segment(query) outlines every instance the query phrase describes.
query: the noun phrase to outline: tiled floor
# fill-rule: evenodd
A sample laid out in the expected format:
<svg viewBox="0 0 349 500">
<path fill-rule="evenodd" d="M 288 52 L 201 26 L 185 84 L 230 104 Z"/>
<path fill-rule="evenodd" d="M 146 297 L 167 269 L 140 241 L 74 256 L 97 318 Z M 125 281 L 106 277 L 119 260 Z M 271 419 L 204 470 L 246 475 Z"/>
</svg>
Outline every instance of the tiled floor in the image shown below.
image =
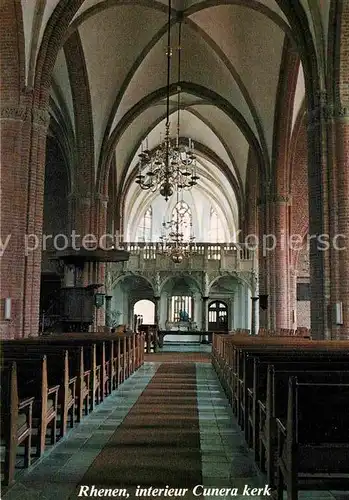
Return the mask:
<svg viewBox="0 0 349 500">
<path fill-rule="evenodd" d="M 265 487 L 265 480 L 259 473 L 244 442 L 243 436 L 236 422 L 226 397 L 211 365 L 203 363 L 197 363 L 198 397 L 198 404 L 202 457 L 202 467 L 203 483 L 209 494 L 209 489 L 215 487 L 236 489 L 237 498 L 247 498 L 238 493 L 244 493 L 245 484 L 249 488 Z M 204 498 L 217 499 L 217 495 L 211 495 Z M 253 498 L 264 498 L 261 496 L 254 496 Z"/>
<path fill-rule="evenodd" d="M 156 371 L 156 363 L 146 363 L 88 417 L 63 440 L 32 469 L 21 474 L 13 488 L 1 498 L 5 500 L 68 500 L 70 495 L 74 493 L 82 477 L 109 438 L 121 423 Z M 206 500 L 221 498 L 211 490 L 218 488 L 237 488 L 226 497 L 240 500 L 248 498 L 261 499 L 269 496 L 248 496 L 246 488 L 265 488 L 265 481 L 254 464 L 251 453 L 245 446 L 242 434 L 233 416 L 228 402 L 211 365 L 207 363 L 196 363 L 197 374 L 198 404 L 202 458 L 203 487 L 198 487 L 196 493 L 204 493 Z M 300 492 L 299 499 L 340 500 L 349 500 L 349 492 Z M 179 351 L 178 346 L 165 346 L 164 350 Z M 210 346 L 190 346 L 199 350 L 206 351 Z"/>
</svg>

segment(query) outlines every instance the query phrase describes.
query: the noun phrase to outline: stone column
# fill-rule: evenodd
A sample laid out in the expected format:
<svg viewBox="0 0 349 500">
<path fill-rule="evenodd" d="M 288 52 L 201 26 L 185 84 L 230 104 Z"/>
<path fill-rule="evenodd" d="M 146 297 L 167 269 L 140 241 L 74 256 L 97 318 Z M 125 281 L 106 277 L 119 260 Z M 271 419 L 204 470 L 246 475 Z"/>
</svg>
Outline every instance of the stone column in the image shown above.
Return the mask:
<svg viewBox="0 0 349 500">
<path fill-rule="evenodd" d="M 231 331 L 235 329 L 235 311 L 234 309 L 235 295 L 231 297 L 228 302 L 228 330 Z"/>
<path fill-rule="evenodd" d="M 173 321 L 171 320 L 172 312 L 172 304 L 171 300 L 172 298 L 169 294 L 167 297 L 167 306 L 166 317 L 166 321 Z"/>
<path fill-rule="evenodd" d="M 208 305 L 209 297 L 203 295 L 202 300 L 202 322 L 201 329 L 204 333 L 208 331 Z M 202 337 L 201 342 L 203 343 L 207 343 L 208 341 L 208 335 L 203 334 Z"/>
<path fill-rule="evenodd" d="M 202 321 L 201 330 L 204 331 L 208 331 L 208 303 L 209 297 L 203 296 L 202 299 Z"/>
<path fill-rule="evenodd" d="M 258 319 L 258 303 L 259 297 L 256 297 L 252 296 L 251 299 L 251 335 L 257 335 L 258 333 L 257 329 Z"/>
<path fill-rule="evenodd" d="M 105 295 L 105 325 L 110 328 L 112 326 L 111 321 L 111 305 L 112 295 Z"/>
<path fill-rule="evenodd" d="M 154 314 L 155 318 L 154 317 L 155 324 L 159 329 L 161 313 L 161 305 L 160 296 L 154 296 L 154 300 L 155 308 Z"/>
</svg>

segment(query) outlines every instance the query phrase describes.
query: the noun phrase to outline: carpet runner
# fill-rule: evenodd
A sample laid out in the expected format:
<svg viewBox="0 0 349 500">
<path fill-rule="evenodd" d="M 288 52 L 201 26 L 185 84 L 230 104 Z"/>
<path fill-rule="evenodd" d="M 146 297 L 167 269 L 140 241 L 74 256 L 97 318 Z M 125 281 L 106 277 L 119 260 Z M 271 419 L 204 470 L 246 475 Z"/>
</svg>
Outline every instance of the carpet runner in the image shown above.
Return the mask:
<svg viewBox="0 0 349 500">
<path fill-rule="evenodd" d="M 188 494 L 180 497 L 186 499 L 192 498 L 191 489 L 202 481 L 201 468 L 200 438 L 196 391 L 196 371 L 194 363 L 165 363 L 160 366 L 152 379 L 122 423 L 96 458 L 82 479 L 73 498 L 78 498 L 77 494 L 81 485 L 92 485 L 96 488 L 126 488 L 130 498 L 139 498 L 140 489 L 155 488 L 177 488 L 188 489 Z M 145 498 L 154 498 L 154 496 L 141 495 Z M 164 494 L 156 498 L 167 498 Z"/>
<path fill-rule="evenodd" d="M 188 362 L 192 362 L 211 363 L 212 358 L 211 353 L 189 352 L 161 352 L 159 353 L 155 353 L 145 354 L 144 357 L 145 362 L 157 362 L 166 363 L 181 362 L 179 363 Z"/>
</svg>

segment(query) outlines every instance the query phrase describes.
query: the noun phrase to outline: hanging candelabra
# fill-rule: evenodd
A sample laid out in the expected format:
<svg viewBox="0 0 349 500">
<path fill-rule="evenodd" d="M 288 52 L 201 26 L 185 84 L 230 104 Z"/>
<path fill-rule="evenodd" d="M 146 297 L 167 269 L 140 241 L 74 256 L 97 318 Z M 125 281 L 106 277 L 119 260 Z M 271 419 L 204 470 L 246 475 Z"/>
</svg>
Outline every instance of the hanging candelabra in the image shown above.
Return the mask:
<svg viewBox="0 0 349 500">
<path fill-rule="evenodd" d="M 194 242 L 195 238 L 193 231 L 192 223 L 189 212 L 189 207 L 183 203 L 183 200 L 179 200 L 178 190 L 177 192 L 177 202 L 175 208 L 175 216 L 169 221 L 162 223 L 162 233 L 160 240 L 159 250 L 161 254 L 168 255 L 174 263 L 181 263 L 183 259 L 196 252 L 196 246 Z"/>
<path fill-rule="evenodd" d="M 164 138 L 159 147 L 153 151 L 148 150 L 148 139 L 145 148 L 141 145 L 141 152 L 139 155 L 139 171 L 135 181 L 143 190 L 159 191 L 161 196 L 167 201 L 174 192 L 190 189 L 197 184 L 199 177 L 197 174 L 196 157 L 194 153 L 194 142 L 190 138 L 186 140 L 180 140 L 181 85 L 181 21 L 179 25 L 178 48 L 178 70 L 177 93 L 177 129 L 175 138 L 171 138 L 170 131 L 170 83 L 172 50 L 170 45 L 171 43 L 171 2 L 169 0 L 167 58 L 167 86 L 166 109 L 166 121 Z"/>
</svg>

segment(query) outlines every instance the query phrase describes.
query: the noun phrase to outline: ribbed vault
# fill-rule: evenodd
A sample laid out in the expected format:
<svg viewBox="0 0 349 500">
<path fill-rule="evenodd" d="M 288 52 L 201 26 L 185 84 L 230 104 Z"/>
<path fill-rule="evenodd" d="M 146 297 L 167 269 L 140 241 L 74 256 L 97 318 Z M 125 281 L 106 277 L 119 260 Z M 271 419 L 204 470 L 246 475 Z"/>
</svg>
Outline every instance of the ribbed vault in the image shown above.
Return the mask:
<svg viewBox="0 0 349 500">
<path fill-rule="evenodd" d="M 292 51 L 296 51 L 305 68 L 300 65 L 293 106 L 293 125 L 302 107 L 311 70 L 318 71 L 319 81 L 314 83 L 315 87 L 324 80 L 326 62 L 329 3 L 318 0 L 294 0 L 292 10 L 287 0 L 226 0 L 218 3 L 211 0 L 173 0 L 171 22 L 173 56 L 171 77 L 172 93 L 171 113 L 175 110 L 177 71 L 177 40 L 179 23 L 182 22 L 181 67 L 181 137 L 190 137 L 197 143 L 203 182 L 202 190 L 213 189 L 212 179 L 221 184 L 226 204 L 221 210 L 228 210 L 233 216 L 236 227 L 240 225 L 246 190 L 246 175 L 249 152 L 253 150 L 261 184 L 266 183 L 272 172 L 276 116 L 278 112 L 278 83 L 283 63 L 285 40 Z M 72 179 L 78 179 L 81 162 L 72 151 L 81 141 L 77 127 L 77 112 L 73 103 L 81 85 L 87 85 L 89 102 L 84 113 L 89 124 L 90 137 L 84 147 L 94 156 L 87 161 L 94 168 L 97 193 L 106 193 L 111 164 L 116 171 L 113 175 L 118 199 L 126 210 L 126 199 L 137 195 L 130 190 L 141 143 L 147 136 L 151 150 L 159 144 L 165 118 L 167 21 L 167 0 L 73 0 L 34 1 L 35 5 L 22 0 L 23 26 L 25 46 L 25 80 L 29 87 L 45 78 L 45 69 L 54 61 L 50 91 L 52 124 L 51 131 L 58 134 L 73 172 Z M 84 69 L 84 79 L 72 78 L 71 73 L 76 55 L 69 40 L 74 36 L 80 45 L 78 66 Z M 55 39 L 62 44 L 56 57 L 49 55 Z M 66 29 L 59 33 L 60 18 Z"/>
</svg>

